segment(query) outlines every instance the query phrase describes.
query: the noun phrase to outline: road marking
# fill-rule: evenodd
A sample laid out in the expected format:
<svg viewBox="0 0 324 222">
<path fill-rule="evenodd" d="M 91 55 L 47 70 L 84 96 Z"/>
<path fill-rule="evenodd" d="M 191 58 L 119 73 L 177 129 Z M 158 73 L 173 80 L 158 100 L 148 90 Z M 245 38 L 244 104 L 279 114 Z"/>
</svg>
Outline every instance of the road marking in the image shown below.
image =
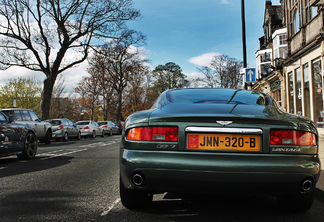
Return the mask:
<svg viewBox="0 0 324 222">
<path fill-rule="evenodd" d="M 106 215 L 120 202 L 120 198 L 119 198 L 117 199 L 116 199 L 108 209 L 108 210 L 105 211 L 101 213 L 101 216 L 105 216 Z"/>
<path fill-rule="evenodd" d="M 68 152 L 66 152 L 58 154 L 53 154 L 53 153 L 61 151 L 62 151 L 64 150 L 60 150 L 52 152 L 47 153 L 43 153 L 39 155 L 36 156 L 48 156 L 49 154 L 49 157 L 43 158 L 40 160 L 45 160 L 61 156 L 69 155 L 70 154 L 79 152 L 87 150 L 86 148 L 84 149 L 79 150 L 75 150 Z"/>
<path fill-rule="evenodd" d="M 84 147 L 88 148 L 95 147 L 99 147 L 108 146 L 114 144 L 119 143 L 119 141 L 117 142 L 118 141 L 114 141 L 107 143 L 101 142 L 97 143 L 93 143 L 80 146 L 80 147 L 84 148 Z"/>
</svg>

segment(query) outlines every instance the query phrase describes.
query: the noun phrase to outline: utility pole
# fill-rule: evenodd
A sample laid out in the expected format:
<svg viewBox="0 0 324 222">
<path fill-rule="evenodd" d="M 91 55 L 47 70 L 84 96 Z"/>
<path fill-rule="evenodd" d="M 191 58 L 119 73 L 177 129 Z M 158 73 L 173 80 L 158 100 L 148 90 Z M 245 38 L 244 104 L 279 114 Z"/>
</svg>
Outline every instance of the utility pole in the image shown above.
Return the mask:
<svg viewBox="0 0 324 222">
<path fill-rule="evenodd" d="M 242 29 L 242 37 L 243 53 L 243 69 L 247 68 L 247 64 L 246 51 L 246 41 L 245 24 L 245 11 L 244 0 L 241 0 L 241 13 Z M 244 88 L 247 89 L 248 87 L 247 88 L 247 84 L 245 81 L 244 86 Z"/>
<path fill-rule="evenodd" d="M 244 67 L 242 68 L 246 68 L 247 67 L 246 50 L 246 41 L 245 24 L 245 13 L 244 0 L 241 0 L 241 9 L 242 25 L 242 35 L 243 51 L 243 65 Z"/>
</svg>

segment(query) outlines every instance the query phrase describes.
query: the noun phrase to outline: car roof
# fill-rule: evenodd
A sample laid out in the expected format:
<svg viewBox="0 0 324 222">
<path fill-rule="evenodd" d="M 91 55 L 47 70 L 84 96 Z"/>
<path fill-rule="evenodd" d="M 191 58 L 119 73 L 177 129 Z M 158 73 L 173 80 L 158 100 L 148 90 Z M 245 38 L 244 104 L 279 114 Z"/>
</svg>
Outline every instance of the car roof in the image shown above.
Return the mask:
<svg viewBox="0 0 324 222">
<path fill-rule="evenodd" d="M 2 108 L 0 109 L 1 111 L 4 110 L 30 110 L 32 109 L 20 108 Z"/>
</svg>

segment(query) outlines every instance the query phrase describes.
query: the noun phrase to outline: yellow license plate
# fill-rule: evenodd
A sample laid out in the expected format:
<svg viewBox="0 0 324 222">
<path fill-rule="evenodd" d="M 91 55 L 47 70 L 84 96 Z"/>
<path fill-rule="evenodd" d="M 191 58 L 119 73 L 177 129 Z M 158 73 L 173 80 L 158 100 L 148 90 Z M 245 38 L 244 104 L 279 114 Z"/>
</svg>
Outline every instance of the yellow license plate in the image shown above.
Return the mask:
<svg viewBox="0 0 324 222">
<path fill-rule="evenodd" d="M 260 151 L 260 135 L 226 134 L 187 134 L 187 149 L 192 150 L 212 150 L 233 151 Z"/>
</svg>

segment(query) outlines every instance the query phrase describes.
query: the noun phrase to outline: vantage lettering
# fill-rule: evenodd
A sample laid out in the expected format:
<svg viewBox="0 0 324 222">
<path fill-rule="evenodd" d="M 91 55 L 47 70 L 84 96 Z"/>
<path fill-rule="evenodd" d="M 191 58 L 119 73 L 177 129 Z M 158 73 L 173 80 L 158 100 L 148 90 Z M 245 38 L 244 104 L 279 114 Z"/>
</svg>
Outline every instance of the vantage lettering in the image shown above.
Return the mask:
<svg viewBox="0 0 324 222">
<path fill-rule="evenodd" d="M 272 152 L 300 152 L 303 150 L 300 148 L 272 148 Z"/>
</svg>

